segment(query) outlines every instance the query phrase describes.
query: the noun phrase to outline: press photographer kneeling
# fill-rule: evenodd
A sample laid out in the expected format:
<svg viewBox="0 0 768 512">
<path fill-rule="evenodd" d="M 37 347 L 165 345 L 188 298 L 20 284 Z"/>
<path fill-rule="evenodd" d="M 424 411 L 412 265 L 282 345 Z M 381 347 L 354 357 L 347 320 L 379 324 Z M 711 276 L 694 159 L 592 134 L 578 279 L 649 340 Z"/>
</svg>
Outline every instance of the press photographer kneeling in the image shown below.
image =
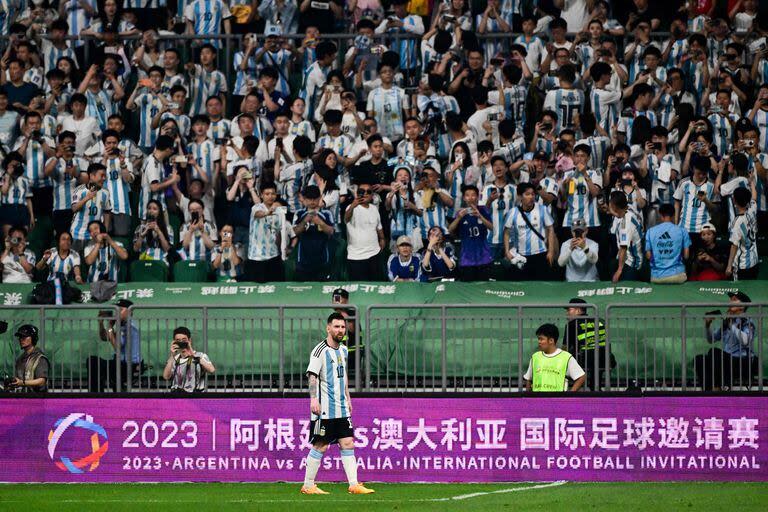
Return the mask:
<svg viewBox="0 0 768 512">
<path fill-rule="evenodd" d="M 185 327 L 177 327 L 173 333 L 173 340 L 171 346 L 170 355 L 163 371 L 163 378 L 171 381 L 171 393 L 190 393 L 206 391 L 206 375 L 215 373 L 215 367 L 205 353 L 195 351 L 192 345 L 191 332 Z"/>
</svg>

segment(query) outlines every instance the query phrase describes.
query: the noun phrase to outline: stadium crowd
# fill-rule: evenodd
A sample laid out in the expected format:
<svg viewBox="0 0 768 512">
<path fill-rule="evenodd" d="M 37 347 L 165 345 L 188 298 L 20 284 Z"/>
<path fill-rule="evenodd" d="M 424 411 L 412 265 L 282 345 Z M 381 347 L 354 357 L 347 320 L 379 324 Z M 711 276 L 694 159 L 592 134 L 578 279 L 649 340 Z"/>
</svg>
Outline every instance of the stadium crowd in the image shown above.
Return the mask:
<svg viewBox="0 0 768 512">
<path fill-rule="evenodd" d="M 758 246 L 768 218 L 768 51 L 755 0 L 666 2 L 571 0 L 538 1 L 320 0 L 187 1 L 7 0 L 0 3 L 0 149 L 2 153 L 0 220 L 4 231 L 3 281 L 17 283 L 63 276 L 79 283 L 125 279 L 129 262 L 174 267 L 203 262 L 219 280 L 276 281 L 320 281 L 342 276 L 352 280 L 433 281 L 446 278 L 591 281 L 650 280 L 654 282 L 757 278 L 760 271 Z M 349 32 L 346 50 L 321 35 Z M 235 55 L 225 55 L 228 34 L 240 34 Z M 189 39 L 167 38 L 184 32 Z"/>
</svg>

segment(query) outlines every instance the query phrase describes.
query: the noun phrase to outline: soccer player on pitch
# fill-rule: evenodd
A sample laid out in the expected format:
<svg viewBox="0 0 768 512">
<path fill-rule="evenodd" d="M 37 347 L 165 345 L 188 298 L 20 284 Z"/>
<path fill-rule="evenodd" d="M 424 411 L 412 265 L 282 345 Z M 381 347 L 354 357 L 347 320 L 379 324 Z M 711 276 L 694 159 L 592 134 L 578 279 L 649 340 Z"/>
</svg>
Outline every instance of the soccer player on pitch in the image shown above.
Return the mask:
<svg viewBox="0 0 768 512">
<path fill-rule="evenodd" d="M 348 348 L 340 342 L 345 338 L 347 322 L 343 315 L 335 311 L 328 317 L 326 329 L 327 337 L 312 349 L 307 373 L 309 381 L 310 405 L 311 409 L 310 440 L 313 446 L 307 458 L 305 479 L 301 494 L 329 494 L 316 486 L 315 479 L 324 454 L 330 444 L 339 443 L 342 462 L 349 484 L 349 494 L 369 494 L 375 492 L 363 486 L 357 479 L 357 464 L 354 454 L 353 426 L 351 420 L 352 409 L 347 376 Z"/>
</svg>

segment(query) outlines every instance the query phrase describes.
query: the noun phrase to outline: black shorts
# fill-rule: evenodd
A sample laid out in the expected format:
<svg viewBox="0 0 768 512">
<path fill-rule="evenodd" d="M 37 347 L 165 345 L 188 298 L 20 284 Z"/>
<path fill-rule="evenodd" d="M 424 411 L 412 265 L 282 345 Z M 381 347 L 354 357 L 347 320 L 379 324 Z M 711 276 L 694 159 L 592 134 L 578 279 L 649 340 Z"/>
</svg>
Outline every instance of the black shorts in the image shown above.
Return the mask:
<svg viewBox="0 0 768 512">
<path fill-rule="evenodd" d="M 353 437 L 353 426 L 350 418 L 338 418 L 334 419 L 326 419 L 314 420 L 310 422 L 309 442 L 313 444 L 317 442 L 321 442 L 325 444 L 335 444 L 340 439 Z"/>
</svg>

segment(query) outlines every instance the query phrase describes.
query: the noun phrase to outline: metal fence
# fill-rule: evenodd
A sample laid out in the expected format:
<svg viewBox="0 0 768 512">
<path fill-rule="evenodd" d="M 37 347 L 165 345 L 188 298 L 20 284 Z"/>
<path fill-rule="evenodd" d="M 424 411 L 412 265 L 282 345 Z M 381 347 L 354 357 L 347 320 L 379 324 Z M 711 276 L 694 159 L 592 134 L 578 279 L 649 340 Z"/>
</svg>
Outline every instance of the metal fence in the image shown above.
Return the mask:
<svg viewBox="0 0 768 512">
<path fill-rule="evenodd" d="M 169 357 L 173 328 L 183 325 L 191 329 L 194 349 L 207 353 L 218 370 L 206 378 L 209 391 L 240 392 L 278 392 L 305 391 L 307 382 L 304 374 L 311 348 L 325 337 L 326 316 L 339 305 L 318 304 L 281 306 L 133 306 L 127 323 L 139 331 L 141 364 L 128 364 L 106 339 L 104 331 L 110 327 L 119 333 L 122 327 L 119 309 L 113 306 L 9 306 L 0 308 L 1 315 L 12 326 L 0 344 L 0 361 L 6 374 L 13 375 L 13 361 L 21 353 L 10 337 L 19 324 L 31 323 L 40 327 L 39 347 L 45 351 L 51 363 L 48 385 L 50 392 L 124 391 L 167 392 L 170 386 L 161 375 Z M 362 319 L 354 305 L 343 305 L 348 316 L 350 356 L 350 383 L 356 391 L 393 392 L 516 392 L 524 389 L 523 377 L 532 353 L 537 350 L 535 331 L 543 322 L 558 325 L 563 340 L 568 322 L 564 304 L 481 305 L 477 304 L 400 304 L 368 306 Z M 605 349 L 573 353 L 587 372 L 587 390 L 691 391 L 701 389 L 764 390 L 766 374 L 764 344 L 768 336 L 766 304 L 751 304 L 745 314 L 729 314 L 730 303 L 688 305 L 672 304 L 619 304 L 607 306 L 601 319 L 596 305 L 584 303 L 584 315 L 569 319 L 589 323 L 606 334 Z M 723 340 L 707 335 L 707 331 L 730 331 L 733 325 L 754 330 L 750 345 L 753 357 L 732 358 L 722 351 Z M 132 354 L 130 336 L 121 353 Z M 614 356 L 616 363 L 612 368 L 603 351 Z"/>
</svg>

